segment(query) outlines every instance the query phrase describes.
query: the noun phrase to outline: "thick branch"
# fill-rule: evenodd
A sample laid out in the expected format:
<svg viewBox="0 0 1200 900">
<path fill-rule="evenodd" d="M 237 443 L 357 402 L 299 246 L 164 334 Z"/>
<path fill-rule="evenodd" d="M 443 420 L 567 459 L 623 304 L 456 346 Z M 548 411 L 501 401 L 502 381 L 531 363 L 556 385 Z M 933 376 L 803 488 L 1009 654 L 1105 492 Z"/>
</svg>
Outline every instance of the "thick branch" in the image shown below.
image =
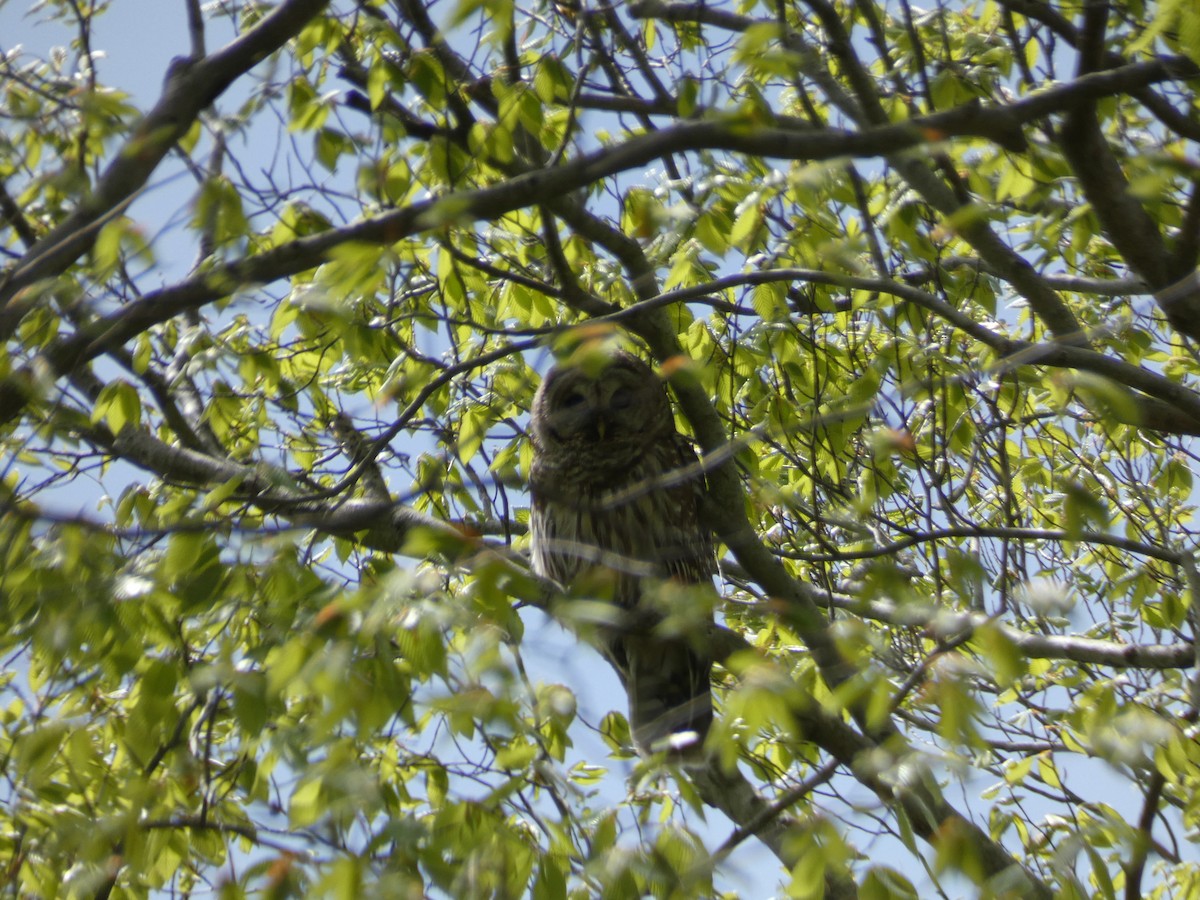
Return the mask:
<svg viewBox="0 0 1200 900">
<path fill-rule="evenodd" d="M 425 515 L 405 504 L 375 499 L 348 498 L 337 503 L 291 488 L 285 472 L 273 473 L 267 465 L 247 465 L 166 443 L 146 430 L 127 425 L 115 436 L 102 426 L 94 426 L 86 434 L 91 441 L 107 449 L 122 460 L 167 480 L 199 488 L 237 481 L 238 487 L 233 499 L 241 498 L 261 510 L 300 527 L 312 528 L 327 535 L 354 539 L 365 547 L 389 553 L 413 552 L 409 541 L 420 532 L 424 538 L 419 553 L 428 557 L 431 545 L 444 560 L 456 565 L 475 566 L 486 562 L 503 566 L 509 573 L 508 589 L 526 602 L 543 607 L 559 589 L 550 580 L 541 578 L 498 552 L 504 549 L 459 530 L 454 525 Z"/>
<path fill-rule="evenodd" d="M 1123 175 L 1099 132 L 1092 112 L 1096 98 L 1133 92 L 1144 98 L 1149 85 L 1176 78 L 1195 78 L 1200 72 L 1192 61 L 1170 57 L 1126 65 L 1120 56 L 1100 54 L 1111 71 L 1084 71 L 1077 79 L 1008 105 L 980 107 L 974 114 L 972 131 L 1014 151 L 1025 146 L 1019 125 L 1058 112 L 1071 113 L 1063 147 L 1106 231 L 1130 266 L 1157 290 L 1191 266 L 1171 268 L 1157 228 L 1129 193 Z M 891 154 L 887 158 L 939 213 L 956 221 L 956 228 L 994 271 L 1019 290 L 1056 338 L 1082 347 L 1087 343 L 1073 314 L 1057 294 L 1020 256 L 1003 243 L 981 217 L 972 215 L 922 160 Z M 857 104 L 826 77 L 817 79 L 835 104 L 850 117 L 881 125 L 884 114 L 870 78 L 860 69 L 837 13 L 825 2 L 812 3 L 830 35 L 831 48 L 848 72 L 858 98 Z M 632 14 L 675 22 L 697 22 L 741 33 L 762 21 L 702 4 L 643 0 L 630 6 Z M 1161 303 L 1173 325 L 1193 337 L 1200 335 L 1200 294 Z M 817 57 L 803 35 L 790 31 L 781 36 L 784 45 L 801 53 L 807 75 L 826 75 L 812 70 Z M 1029 5 L 1053 19 L 1053 26 L 1075 42 L 1085 41 L 1071 24 L 1042 4 L 1014 5 L 1030 15 Z M 1102 13 L 1093 14 L 1091 32 L 1102 32 Z M 966 115 L 963 107 L 941 114 L 953 121 Z M 935 130 L 941 118 L 937 115 L 918 120 Z"/>
<path fill-rule="evenodd" d="M 1178 134 L 1194 141 L 1200 139 L 1200 121 L 1189 117 L 1169 101 L 1143 86 L 1132 86 L 1127 90 L 1150 111 L 1159 121 Z M 1079 48 L 1082 42 L 1080 31 L 1059 12 L 1041 0 L 1002 0 L 1002 6 L 1031 20 L 1040 22 L 1071 46 Z M 1126 66 L 1127 60 L 1114 50 L 1108 50 L 1103 59 L 1103 64 L 1109 71 Z M 1180 77 L 1195 77 L 1196 68 L 1192 65 L 1180 71 Z M 1177 57 L 1160 56 L 1159 61 L 1174 66 L 1180 61 Z"/>
<path fill-rule="evenodd" d="M 1157 225 L 1131 193 L 1128 182 L 1101 131 L 1093 102 L 1087 100 L 1077 105 L 1068 116 L 1061 133 L 1061 146 L 1083 191 L 1110 239 L 1132 269 L 1154 289 L 1165 287 L 1169 280 L 1167 252 Z"/>
</svg>

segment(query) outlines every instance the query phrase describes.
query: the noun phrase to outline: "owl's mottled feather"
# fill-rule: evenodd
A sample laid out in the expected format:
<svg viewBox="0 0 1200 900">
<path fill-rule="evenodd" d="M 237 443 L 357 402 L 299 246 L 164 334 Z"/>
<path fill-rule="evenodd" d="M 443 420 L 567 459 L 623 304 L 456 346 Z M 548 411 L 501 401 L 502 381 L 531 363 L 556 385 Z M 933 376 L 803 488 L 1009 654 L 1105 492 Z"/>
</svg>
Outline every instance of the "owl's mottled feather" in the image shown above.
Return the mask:
<svg viewBox="0 0 1200 900">
<path fill-rule="evenodd" d="M 631 726 L 637 745 L 648 750 L 677 735 L 704 736 L 712 718 L 711 661 L 697 636 L 661 633 L 661 617 L 644 602 L 646 589 L 665 578 L 691 585 L 709 583 L 715 569 L 712 539 L 698 518 L 703 476 L 689 442 L 677 432 L 665 389 L 650 367 L 626 353 L 552 369 L 534 399 L 531 424 L 534 452 L 532 472 L 532 553 L 535 570 L 563 584 L 607 582 L 614 603 L 629 614 L 601 635 L 604 652 L 620 674 L 629 696 Z"/>
</svg>

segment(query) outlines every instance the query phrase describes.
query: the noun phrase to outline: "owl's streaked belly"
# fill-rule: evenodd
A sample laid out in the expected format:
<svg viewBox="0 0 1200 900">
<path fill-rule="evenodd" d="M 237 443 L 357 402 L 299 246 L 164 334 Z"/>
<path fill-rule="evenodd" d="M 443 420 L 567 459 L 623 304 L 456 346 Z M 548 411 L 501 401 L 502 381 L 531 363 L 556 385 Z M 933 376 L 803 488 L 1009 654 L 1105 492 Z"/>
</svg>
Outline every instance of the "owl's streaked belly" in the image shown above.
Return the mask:
<svg viewBox="0 0 1200 900">
<path fill-rule="evenodd" d="M 697 546 L 693 485 L 655 486 L 655 479 L 663 472 L 639 472 L 640 477 L 630 478 L 624 486 L 612 483 L 568 496 L 539 497 L 533 519 L 533 559 L 535 570 L 563 584 L 570 584 L 583 572 L 598 566 L 615 574 L 614 600 L 621 605 L 633 605 L 637 600 L 642 579 L 676 576 L 689 581 L 707 580 L 710 570 L 697 564 L 697 559 L 711 558 L 711 548 Z"/>
</svg>

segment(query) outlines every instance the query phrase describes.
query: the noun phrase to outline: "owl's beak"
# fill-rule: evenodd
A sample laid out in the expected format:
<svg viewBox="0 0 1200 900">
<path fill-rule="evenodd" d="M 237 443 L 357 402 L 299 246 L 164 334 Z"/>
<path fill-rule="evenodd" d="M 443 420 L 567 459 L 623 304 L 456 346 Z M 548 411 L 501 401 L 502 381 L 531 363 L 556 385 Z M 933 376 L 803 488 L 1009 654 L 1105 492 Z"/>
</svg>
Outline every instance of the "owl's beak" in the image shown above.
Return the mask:
<svg viewBox="0 0 1200 900">
<path fill-rule="evenodd" d="M 603 416 L 598 416 L 595 421 L 596 432 L 599 440 L 604 440 L 607 425 L 606 420 Z"/>
</svg>

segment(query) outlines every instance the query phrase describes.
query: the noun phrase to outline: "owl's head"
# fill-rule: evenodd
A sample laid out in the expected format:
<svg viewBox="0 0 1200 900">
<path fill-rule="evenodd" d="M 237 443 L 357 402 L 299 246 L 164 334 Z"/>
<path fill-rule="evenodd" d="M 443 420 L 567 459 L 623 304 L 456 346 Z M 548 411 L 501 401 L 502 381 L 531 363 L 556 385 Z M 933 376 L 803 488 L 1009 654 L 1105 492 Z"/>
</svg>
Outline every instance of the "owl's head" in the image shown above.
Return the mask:
<svg viewBox="0 0 1200 900">
<path fill-rule="evenodd" d="M 536 446 L 545 450 L 567 447 L 636 447 L 661 437 L 665 431 L 674 430 L 674 421 L 663 384 L 650 367 L 626 352 L 610 354 L 588 354 L 578 361 L 558 365 L 546 376 L 535 397 L 531 421 L 532 435 Z"/>
</svg>

